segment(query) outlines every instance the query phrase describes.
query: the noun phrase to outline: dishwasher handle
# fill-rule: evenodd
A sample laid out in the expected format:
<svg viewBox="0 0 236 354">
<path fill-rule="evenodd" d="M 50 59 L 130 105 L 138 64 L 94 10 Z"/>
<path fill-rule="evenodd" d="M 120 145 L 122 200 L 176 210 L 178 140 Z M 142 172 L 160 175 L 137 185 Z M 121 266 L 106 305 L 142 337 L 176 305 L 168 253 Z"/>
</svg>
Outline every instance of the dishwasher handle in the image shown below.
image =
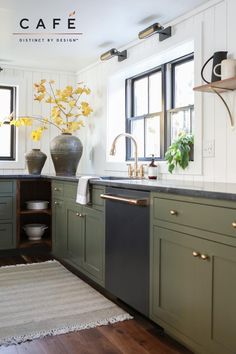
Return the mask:
<svg viewBox="0 0 236 354">
<path fill-rule="evenodd" d="M 116 195 L 108 194 L 100 194 L 100 196 L 102 199 L 114 201 L 127 203 L 128 204 L 138 206 L 148 206 L 149 204 L 149 199 L 147 198 L 142 198 L 138 199 L 128 198 Z"/>
</svg>

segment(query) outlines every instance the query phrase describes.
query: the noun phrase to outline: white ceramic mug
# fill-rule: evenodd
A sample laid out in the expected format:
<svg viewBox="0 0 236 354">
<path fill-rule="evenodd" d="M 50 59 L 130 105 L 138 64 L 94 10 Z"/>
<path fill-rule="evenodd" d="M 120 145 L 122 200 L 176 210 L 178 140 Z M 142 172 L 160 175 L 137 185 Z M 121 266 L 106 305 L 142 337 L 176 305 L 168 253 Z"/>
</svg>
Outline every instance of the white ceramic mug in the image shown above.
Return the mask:
<svg viewBox="0 0 236 354">
<path fill-rule="evenodd" d="M 234 59 L 223 59 L 221 63 L 217 64 L 213 69 L 214 74 L 222 80 L 228 79 L 236 76 L 236 60 Z M 221 67 L 221 74 L 217 74 L 216 69 L 219 67 Z"/>
</svg>

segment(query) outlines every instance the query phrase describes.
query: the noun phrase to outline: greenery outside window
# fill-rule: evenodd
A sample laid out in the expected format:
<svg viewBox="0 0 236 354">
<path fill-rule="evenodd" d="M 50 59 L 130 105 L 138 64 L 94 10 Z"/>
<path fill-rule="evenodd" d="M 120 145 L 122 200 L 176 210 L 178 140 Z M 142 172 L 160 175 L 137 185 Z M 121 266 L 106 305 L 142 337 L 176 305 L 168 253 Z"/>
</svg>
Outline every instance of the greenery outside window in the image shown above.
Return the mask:
<svg viewBox="0 0 236 354">
<path fill-rule="evenodd" d="M 175 60 L 133 77 L 126 80 L 126 132 L 131 133 L 137 139 L 139 148 L 139 156 L 140 160 L 150 160 L 153 153 L 157 159 L 162 160 L 168 147 L 177 136 L 180 131 L 193 132 L 194 106 L 194 96 L 192 91 L 194 78 L 194 73 L 193 69 L 194 65 L 193 58 L 193 53 L 184 57 Z M 129 139 L 126 140 L 126 160 L 132 160 L 134 157 L 133 147 Z"/>
<path fill-rule="evenodd" d="M 11 161 L 15 159 L 15 127 L 11 126 L 9 122 L 4 122 L 0 129 L 0 160 L 4 161 L 7 160 Z M 11 113 L 16 111 L 16 88 L 11 86 L 0 86 L 0 122 L 3 122 Z"/>
</svg>

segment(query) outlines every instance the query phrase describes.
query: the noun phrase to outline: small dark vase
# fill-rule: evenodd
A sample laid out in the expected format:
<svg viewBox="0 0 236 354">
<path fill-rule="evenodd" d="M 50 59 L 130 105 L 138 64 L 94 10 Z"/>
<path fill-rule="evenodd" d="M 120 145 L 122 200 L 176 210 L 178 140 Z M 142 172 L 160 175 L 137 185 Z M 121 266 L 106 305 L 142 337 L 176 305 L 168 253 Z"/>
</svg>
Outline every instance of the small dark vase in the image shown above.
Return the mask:
<svg viewBox="0 0 236 354">
<path fill-rule="evenodd" d="M 25 154 L 25 157 L 29 173 L 30 174 L 36 175 L 40 175 L 43 167 L 47 158 L 46 154 L 45 154 L 39 149 L 33 149 L 30 152 Z"/>
<path fill-rule="evenodd" d="M 82 143 L 79 138 L 68 133 L 62 133 L 61 135 L 57 136 L 51 141 L 50 148 L 51 155 L 55 170 L 57 176 L 75 176 L 78 165 L 82 155 L 83 149 Z"/>
</svg>

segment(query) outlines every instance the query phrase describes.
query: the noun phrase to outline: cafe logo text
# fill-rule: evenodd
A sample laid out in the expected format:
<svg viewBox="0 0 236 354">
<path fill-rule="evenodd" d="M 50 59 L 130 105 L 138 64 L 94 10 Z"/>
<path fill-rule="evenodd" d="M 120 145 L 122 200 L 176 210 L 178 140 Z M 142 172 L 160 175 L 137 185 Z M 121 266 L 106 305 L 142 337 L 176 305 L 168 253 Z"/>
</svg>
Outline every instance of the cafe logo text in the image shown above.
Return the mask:
<svg viewBox="0 0 236 354">
<path fill-rule="evenodd" d="M 79 37 L 82 33 L 77 31 L 77 20 L 75 16 L 76 12 L 74 10 L 68 17 L 63 19 L 58 17 L 56 18 L 52 18 L 51 20 L 40 18 L 35 21 L 33 21 L 26 17 L 19 20 L 19 31 L 12 34 L 17 36 L 19 43 L 52 43 L 65 42 L 69 43 L 78 41 Z"/>
</svg>

